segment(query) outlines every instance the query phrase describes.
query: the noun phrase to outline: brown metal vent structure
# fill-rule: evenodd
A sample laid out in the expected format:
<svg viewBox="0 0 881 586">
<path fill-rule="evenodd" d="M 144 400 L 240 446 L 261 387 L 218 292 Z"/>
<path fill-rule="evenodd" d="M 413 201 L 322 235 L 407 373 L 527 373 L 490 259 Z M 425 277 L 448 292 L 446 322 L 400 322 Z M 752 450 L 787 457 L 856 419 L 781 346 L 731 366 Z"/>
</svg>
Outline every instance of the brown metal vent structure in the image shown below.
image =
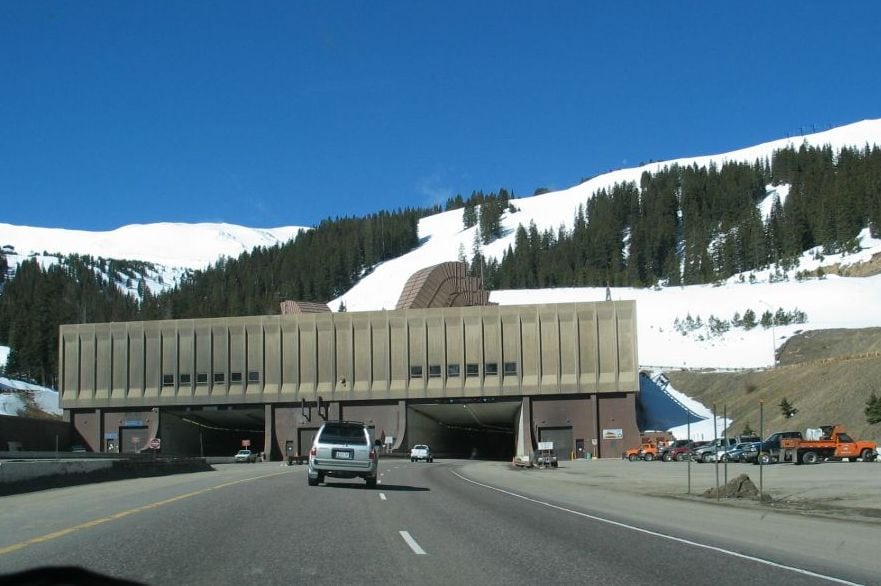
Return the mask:
<svg viewBox="0 0 881 586">
<path fill-rule="evenodd" d="M 280 306 L 281 314 L 284 315 L 306 314 L 321 313 L 330 313 L 331 311 L 329 307 L 324 303 L 303 301 L 286 300 L 281 302 Z"/>
<path fill-rule="evenodd" d="M 466 264 L 459 262 L 446 262 L 419 270 L 412 275 L 405 284 L 396 306 L 396 310 L 495 305 L 489 302 L 489 292 L 484 290 L 480 279 L 466 275 Z"/>
</svg>

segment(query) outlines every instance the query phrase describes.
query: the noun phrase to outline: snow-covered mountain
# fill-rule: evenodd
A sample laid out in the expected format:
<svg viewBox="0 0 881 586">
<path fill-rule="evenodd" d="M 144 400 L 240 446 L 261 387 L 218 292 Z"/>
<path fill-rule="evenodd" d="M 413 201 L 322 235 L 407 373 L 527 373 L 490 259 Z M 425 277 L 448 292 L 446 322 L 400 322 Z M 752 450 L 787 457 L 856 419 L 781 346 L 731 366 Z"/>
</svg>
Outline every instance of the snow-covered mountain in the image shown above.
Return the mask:
<svg viewBox="0 0 881 586">
<path fill-rule="evenodd" d="M 57 257 L 71 254 L 88 255 L 96 258 L 138 261 L 151 265 L 146 270 L 147 284 L 154 293 L 176 284 L 181 276 L 192 270 L 204 269 L 224 257 L 233 258 L 259 247 L 267 247 L 284 243 L 296 237 L 299 232 L 308 228 L 297 226 L 270 228 L 253 228 L 223 223 L 161 223 L 125 226 L 111 231 L 95 232 L 57 228 L 36 228 L 0 223 L 0 243 L 12 271 L 22 260 L 36 257 L 42 266 L 48 266 L 58 261 Z M 116 281 L 126 281 L 117 275 Z"/>
</svg>

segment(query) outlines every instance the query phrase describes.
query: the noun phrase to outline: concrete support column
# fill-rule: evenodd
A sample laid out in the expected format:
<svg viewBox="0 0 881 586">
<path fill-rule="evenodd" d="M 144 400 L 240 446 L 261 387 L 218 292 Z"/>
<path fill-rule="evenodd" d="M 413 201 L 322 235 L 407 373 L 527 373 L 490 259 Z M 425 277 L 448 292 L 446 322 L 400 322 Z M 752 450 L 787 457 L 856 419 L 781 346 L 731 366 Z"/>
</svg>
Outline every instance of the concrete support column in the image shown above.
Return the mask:
<svg viewBox="0 0 881 586">
<path fill-rule="evenodd" d="M 276 460 L 281 458 L 280 453 L 280 448 L 276 445 L 274 429 L 274 413 L 272 404 L 266 404 L 264 416 L 264 452 L 266 457 L 270 460 Z"/>
</svg>

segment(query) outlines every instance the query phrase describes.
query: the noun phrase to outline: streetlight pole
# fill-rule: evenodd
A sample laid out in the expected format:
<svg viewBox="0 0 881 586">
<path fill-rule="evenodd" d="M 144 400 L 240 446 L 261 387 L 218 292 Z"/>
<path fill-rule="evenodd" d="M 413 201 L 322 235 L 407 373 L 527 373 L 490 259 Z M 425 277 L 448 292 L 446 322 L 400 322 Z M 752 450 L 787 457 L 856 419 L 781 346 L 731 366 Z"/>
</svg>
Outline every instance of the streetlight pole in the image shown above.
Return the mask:
<svg viewBox="0 0 881 586">
<path fill-rule="evenodd" d="M 771 367 L 772 369 L 776 367 L 776 337 L 774 320 L 775 318 L 774 314 L 774 310 L 772 306 L 760 299 L 759 298 L 759 302 L 768 308 L 771 316 L 770 322 L 772 333 L 772 356 Z"/>
</svg>

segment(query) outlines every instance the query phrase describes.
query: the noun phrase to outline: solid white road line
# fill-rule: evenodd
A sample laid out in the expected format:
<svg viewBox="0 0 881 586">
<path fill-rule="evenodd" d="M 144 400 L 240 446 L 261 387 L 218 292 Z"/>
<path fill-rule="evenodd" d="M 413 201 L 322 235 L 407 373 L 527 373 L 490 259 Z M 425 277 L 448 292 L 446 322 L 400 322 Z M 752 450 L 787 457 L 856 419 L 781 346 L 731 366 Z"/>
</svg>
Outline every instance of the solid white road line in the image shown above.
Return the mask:
<svg viewBox="0 0 881 586">
<path fill-rule="evenodd" d="M 410 535 L 407 531 L 399 531 L 400 534 L 404 540 L 415 554 L 420 555 L 426 555 L 426 553 L 419 545 Z"/>
<path fill-rule="evenodd" d="M 465 481 L 481 487 L 564 512 L 627 529 L 720 553 L 790 571 L 807 576 L 815 577 L 842 584 L 858 586 L 856 583 L 803 569 L 774 562 L 760 558 L 696 542 L 619 522 L 574 510 L 526 496 L 472 480 L 465 477 L 451 469 L 453 474 Z"/>
</svg>

